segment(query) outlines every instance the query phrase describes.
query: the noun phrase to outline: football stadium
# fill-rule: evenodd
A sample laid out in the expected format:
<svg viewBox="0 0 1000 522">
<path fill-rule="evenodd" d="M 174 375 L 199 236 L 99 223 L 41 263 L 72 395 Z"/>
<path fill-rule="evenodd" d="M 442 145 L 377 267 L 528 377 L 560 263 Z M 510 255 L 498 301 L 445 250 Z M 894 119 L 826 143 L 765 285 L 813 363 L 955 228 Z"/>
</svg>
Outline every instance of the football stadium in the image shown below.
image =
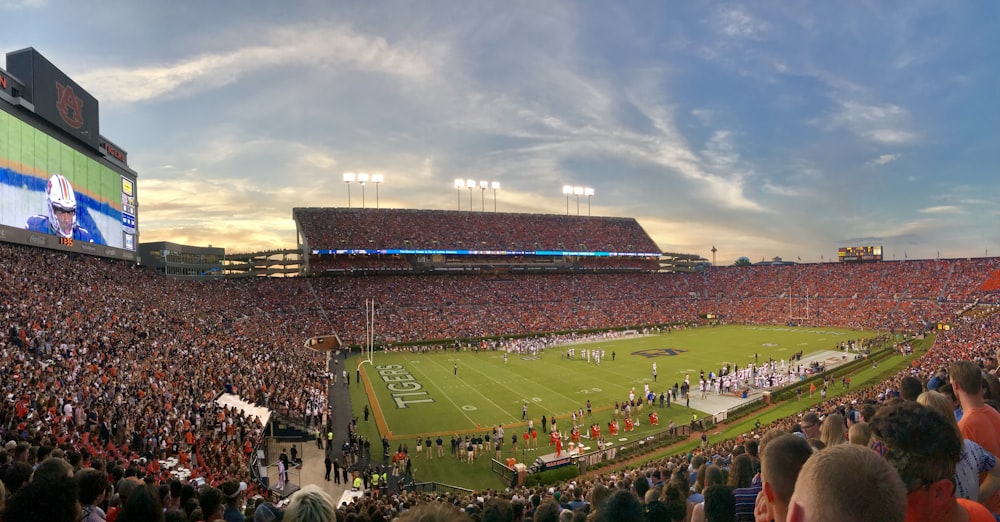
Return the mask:
<svg viewBox="0 0 1000 522">
<path fill-rule="evenodd" d="M 721 489 L 734 498 L 735 520 L 753 520 L 754 501 L 788 500 L 802 461 L 777 494 L 779 455 L 792 461 L 801 447 L 817 456 L 851 444 L 903 467 L 924 457 L 918 444 L 893 428 L 917 433 L 938 421 L 955 437 L 954 420 L 915 403 L 922 391 L 947 400 L 946 410 L 996 408 L 1000 257 L 887 260 L 878 245 L 846 245 L 822 263 L 774 262 L 718 267 L 697 255 L 662 251 L 636 218 L 387 208 L 288 208 L 297 232 L 296 249 L 233 254 L 224 248 L 140 241 L 142 177 L 130 168 L 126 151 L 100 134 L 97 100 L 32 48 L 7 54 L 7 68 L 0 71 L 0 303 L 3 398 L 0 402 L 4 520 L 19 520 L 31 499 L 76 490 L 80 506 L 127 513 L 152 504 L 167 512 L 246 510 L 247 520 L 294 502 L 298 493 L 321 491 L 339 506 L 337 520 L 391 520 L 408 511 L 482 520 L 545 518 L 560 509 L 599 520 L 690 520 L 690 509 L 709 511 Z M 999 469 L 991 456 L 966 481 L 954 483 L 955 465 L 920 464 L 921 488 L 946 483 L 995 510 Z M 982 446 L 995 455 L 997 433 L 981 421 Z M 62 520 L 61 515 L 28 510 L 41 520 Z"/>
</svg>

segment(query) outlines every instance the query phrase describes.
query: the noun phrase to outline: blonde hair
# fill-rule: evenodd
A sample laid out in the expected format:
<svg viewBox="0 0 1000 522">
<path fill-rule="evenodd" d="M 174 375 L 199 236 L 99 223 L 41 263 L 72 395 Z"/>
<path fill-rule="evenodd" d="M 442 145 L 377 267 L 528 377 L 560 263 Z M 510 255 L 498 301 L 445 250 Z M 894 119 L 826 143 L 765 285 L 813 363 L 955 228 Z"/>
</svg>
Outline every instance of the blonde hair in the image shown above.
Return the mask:
<svg viewBox="0 0 1000 522">
<path fill-rule="evenodd" d="M 847 434 L 846 423 L 843 416 L 837 412 L 826 417 L 821 426 L 820 440 L 824 443 L 825 448 L 830 448 L 837 445 L 842 444 L 847 442 Z"/>
<path fill-rule="evenodd" d="M 960 439 L 965 440 L 958 425 L 951 399 L 939 392 L 935 391 L 927 391 L 920 394 L 915 402 L 941 413 L 949 422 L 959 434 Z"/>
<path fill-rule="evenodd" d="M 848 436 L 850 444 L 855 444 L 867 447 L 869 446 L 872 440 L 872 430 L 870 425 L 865 422 L 859 422 L 851 426 L 848 432 Z"/>
<path fill-rule="evenodd" d="M 315 485 L 308 485 L 293 494 L 283 519 L 288 522 L 327 522 L 336 520 L 336 507 L 331 496 Z"/>
</svg>

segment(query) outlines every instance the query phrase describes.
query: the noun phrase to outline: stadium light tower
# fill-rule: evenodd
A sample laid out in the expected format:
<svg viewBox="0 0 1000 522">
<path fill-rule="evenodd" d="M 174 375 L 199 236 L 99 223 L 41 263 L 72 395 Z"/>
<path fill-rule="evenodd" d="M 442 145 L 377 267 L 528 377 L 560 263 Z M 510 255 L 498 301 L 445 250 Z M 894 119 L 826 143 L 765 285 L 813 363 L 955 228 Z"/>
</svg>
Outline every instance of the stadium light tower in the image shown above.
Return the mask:
<svg viewBox="0 0 1000 522">
<path fill-rule="evenodd" d="M 352 207 L 351 206 L 350 188 L 350 184 L 356 181 L 356 174 L 348 172 L 343 174 L 343 182 L 347 185 L 348 191 L 348 208 Z"/>
<path fill-rule="evenodd" d="M 573 186 L 569 185 L 565 185 L 562 187 L 562 191 L 566 196 L 566 215 L 569 216 L 569 195 L 573 193 Z"/>
<path fill-rule="evenodd" d="M 491 183 L 491 187 L 493 191 L 494 199 L 494 213 L 498 212 L 497 211 L 497 196 L 496 198 L 497 191 L 500 187 L 500 182 L 496 181 L 492 181 Z"/>
<path fill-rule="evenodd" d="M 376 209 L 380 208 L 379 207 L 379 185 L 384 182 L 384 176 L 381 174 L 373 174 L 371 177 L 371 182 L 375 184 L 376 190 Z"/>
<path fill-rule="evenodd" d="M 580 204 L 580 196 L 584 194 L 584 187 L 580 186 L 573 186 L 573 193 L 576 197 L 577 215 L 580 216 L 579 202 Z"/>
<path fill-rule="evenodd" d="M 472 212 L 472 189 L 476 187 L 477 185 L 476 181 L 472 179 L 466 179 L 466 187 L 469 192 L 469 211 Z"/>
<path fill-rule="evenodd" d="M 465 181 L 462 179 L 454 179 L 454 186 L 457 191 L 457 210 L 461 211 L 460 210 L 461 196 L 461 191 L 465 186 Z"/>
<path fill-rule="evenodd" d="M 489 186 L 489 182 L 484 180 L 479 181 L 479 186 L 481 190 L 481 203 L 482 211 L 485 212 L 485 193 Z"/>
<path fill-rule="evenodd" d="M 357 180 L 360 184 L 362 189 L 362 208 L 365 208 L 365 186 L 369 179 L 369 174 L 365 173 L 358 173 L 357 176 Z"/>
<path fill-rule="evenodd" d="M 588 199 L 588 217 L 591 216 L 591 200 L 595 193 L 594 189 L 590 187 L 584 187 L 584 194 Z"/>
</svg>

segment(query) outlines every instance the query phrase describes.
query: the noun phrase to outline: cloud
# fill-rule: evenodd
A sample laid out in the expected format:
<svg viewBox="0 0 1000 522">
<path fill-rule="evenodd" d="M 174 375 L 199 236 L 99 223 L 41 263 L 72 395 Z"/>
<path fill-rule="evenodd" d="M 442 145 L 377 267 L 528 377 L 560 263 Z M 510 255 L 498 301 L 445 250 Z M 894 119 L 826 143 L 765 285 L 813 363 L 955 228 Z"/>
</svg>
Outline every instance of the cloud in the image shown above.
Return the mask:
<svg viewBox="0 0 1000 522">
<path fill-rule="evenodd" d="M 694 117 L 701 123 L 704 125 L 707 125 L 711 123 L 714 117 L 714 112 L 710 109 L 698 108 L 690 110 L 690 114 Z"/>
<path fill-rule="evenodd" d="M 881 166 L 893 162 L 897 160 L 901 157 L 901 154 L 883 154 L 868 162 L 869 165 L 876 166 Z"/>
<path fill-rule="evenodd" d="M 46 6 L 48 0 L 0 0 L 0 11 L 15 11 L 40 8 Z"/>
<path fill-rule="evenodd" d="M 951 205 L 943 205 L 941 206 L 937 206 L 929 207 L 918 210 L 918 212 L 928 214 L 957 214 L 962 213 L 962 209 L 960 207 Z"/>
<path fill-rule="evenodd" d="M 425 46 L 406 42 L 391 44 L 384 37 L 361 34 L 344 25 L 325 23 L 314 23 L 301 25 L 277 27 L 257 35 L 253 40 L 256 44 L 229 50 L 187 57 L 170 64 L 132 68 L 112 67 L 92 69 L 75 77 L 105 103 L 123 103 L 143 101 L 171 95 L 193 97 L 205 90 L 218 88 L 276 67 L 293 65 L 333 69 L 377 72 L 410 79 L 427 77 L 436 69 L 434 51 Z"/>
<path fill-rule="evenodd" d="M 847 100 L 849 101 L 839 101 L 837 109 L 824 125 L 828 129 L 845 129 L 867 140 L 878 144 L 899 145 L 908 144 L 914 142 L 918 136 L 907 128 L 910 113 L 903 108 L 895 104 L 873 105 Z"/>
<path fill-rule="evenodd" d="M 770 180 L 766 180 L 762 188 L 767 192 L 775 195 L 787 197 L 798 197 L 804 195 L 806 191 L 801 188 L 792 187 L 787 185 L 779 185 L 774 183 Z"/>
<path fill-rule="evenodd" d="M 766 22 L 753 16 L 742 7 L 738 6 L 720 6 L 714 12 L 710 23 L 717 31 L 731 38 L 739 38 L 760 39 L 770 28 Z"/>
</svg>

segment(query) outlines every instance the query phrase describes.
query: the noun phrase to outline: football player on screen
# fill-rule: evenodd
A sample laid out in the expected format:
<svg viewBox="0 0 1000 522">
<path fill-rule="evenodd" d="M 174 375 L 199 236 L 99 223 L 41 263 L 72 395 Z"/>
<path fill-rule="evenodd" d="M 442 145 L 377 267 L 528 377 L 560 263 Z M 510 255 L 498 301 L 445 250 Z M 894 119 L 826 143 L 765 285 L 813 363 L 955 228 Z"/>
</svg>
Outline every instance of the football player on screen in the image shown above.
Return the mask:
<svg viewBox="0 0 1000 522">
<path fill-rule="evenodd" d="M 46 188 L 47 215 L 41 214 L 29 217 L 26 223 L 26 229 L 31 231 L 45 233 L 86 242 L 94 242 L 92 235 L 88 230 L 79 225 L 77 218 L 77 204 L 75 192 L 68 180 L 60 174 L 55 174 L 48 180 Z"/>
</svg>

